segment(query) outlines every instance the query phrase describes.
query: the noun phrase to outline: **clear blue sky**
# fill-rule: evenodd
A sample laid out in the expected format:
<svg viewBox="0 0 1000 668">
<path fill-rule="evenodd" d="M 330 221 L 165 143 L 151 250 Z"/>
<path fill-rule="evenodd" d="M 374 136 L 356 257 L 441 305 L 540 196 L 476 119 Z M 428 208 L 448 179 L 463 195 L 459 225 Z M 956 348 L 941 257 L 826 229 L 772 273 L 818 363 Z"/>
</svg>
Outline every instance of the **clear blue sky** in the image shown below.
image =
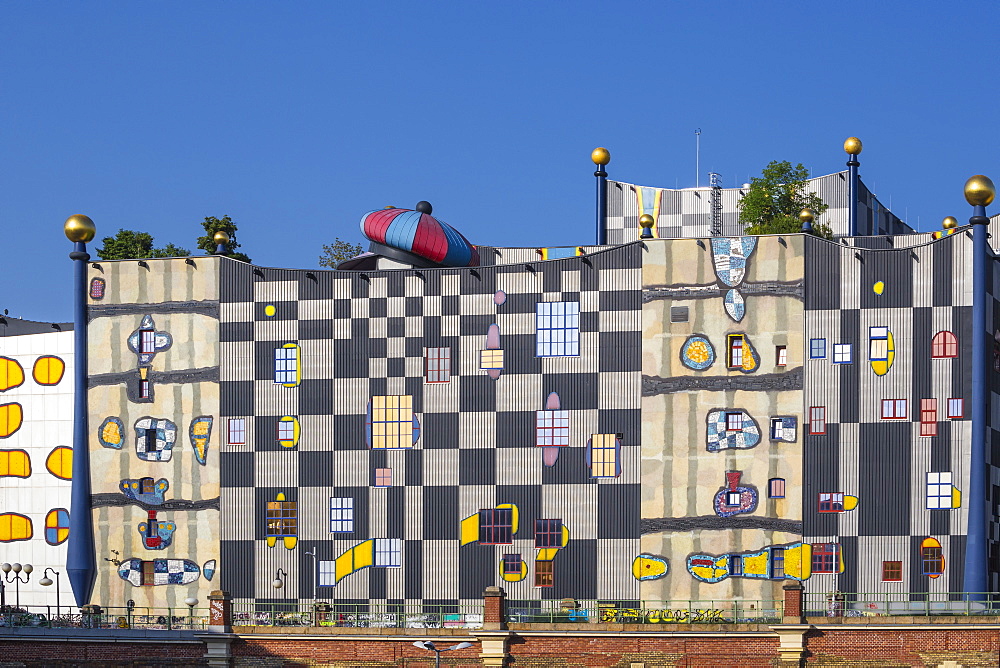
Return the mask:
<svg viewBox="0 0 1000 668">
<path fill-rule="evenodd" d="M 473 243 L 500 245 L 565 245 L 593 239 L 594 180 L 588 154 L 598 144 L 611 149 L 611 178 L 666 187 L 694 185 L 694 129 L 702 128 L 702 172 L 719 171 L 727 187 L 743 182 L 772 159 L 801 162 L 818 174 L 844 169 L 843 138 L 862 137 L 861 176 L 896 213 L 922 229 L 936 228 L 943 215 L 970 216 L 961 187 L 970 174 L 985 173 L 1000 182 L 1000 101 L 995 34 L 1000 2 L 411 2 L 7 2 L 0 4 L 0 214 L 3 287 L 0 308 L 27 319 L 71 319 L 69 245 L 61 224 L 70 213 L 86 213 L 98 224 L 99 238 L 123 227 L 151 232 L 158 240 L 192 248 L 204 216 L 233 216 L 245 251 L 264 266 L 314 267 L 322 245 L 337 236 L 359 240 L 358 221 L 363 212 L 390 204 L 411 208 L 420 198 L 433 202 L 436 215 L 463 231 Z"/>
</svg>

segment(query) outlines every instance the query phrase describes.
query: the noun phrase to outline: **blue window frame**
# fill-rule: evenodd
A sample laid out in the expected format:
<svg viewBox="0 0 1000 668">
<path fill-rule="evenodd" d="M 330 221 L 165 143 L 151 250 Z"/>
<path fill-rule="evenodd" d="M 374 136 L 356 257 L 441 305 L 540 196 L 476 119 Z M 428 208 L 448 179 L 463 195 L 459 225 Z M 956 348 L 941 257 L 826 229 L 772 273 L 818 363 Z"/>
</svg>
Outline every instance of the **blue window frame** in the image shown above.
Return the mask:
<svg viewBox="0 0 1000 668">
<path fill-rule="evenodd" d="M 826 338 L 814 338 L 810 340 L 810 358 L 815 359 L 821 359 L 826 358 Z"/>
<path fill-rule="evenodd" d="M 579 356 L 579 302 L 541 302 L 536 305 L 536 356 L 540 357 L 561 356 Z"/>
<path fill-rule="evenodd" d="M 852 345 L 849 343 L 838 343 L 833 345 L 833 363 L 838 364 L 850 364 L 853 360 L 853 354 Z"/>
<path fill-rule="evenodd" d="M 286 387 L 293 387 L 298 386 L 300 381 L 299 364 L 299 345 L 288 343 L 274 350 L 274 383 L 283 385 Z"/>
</svg>

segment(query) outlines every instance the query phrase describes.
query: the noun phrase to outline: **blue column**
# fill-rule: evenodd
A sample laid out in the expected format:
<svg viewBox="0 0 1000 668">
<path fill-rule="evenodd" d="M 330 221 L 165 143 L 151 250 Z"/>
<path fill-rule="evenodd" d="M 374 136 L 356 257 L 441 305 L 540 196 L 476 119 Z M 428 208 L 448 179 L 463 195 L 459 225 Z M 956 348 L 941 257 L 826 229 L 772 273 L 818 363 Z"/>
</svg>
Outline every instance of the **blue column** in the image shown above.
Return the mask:
<svg viewBox="0 0 1000 668">
<path fill-rule="evenodd" d="M 858 171 L 859 163 L 857 155 L 851 154 L 850 159 L 847 163 L 849 170 L 849 235 L 853 237 L 858 235 L 858 209 L 859 175 Z"/>
<path fill-rule="evenodd" d="M 594 174 L 597 179 L 597 199 L 596 222 L 596 237 L 595 241 L 596 245 L 602 245 L 606 244 L 606 227 L 607 205 L 607 173 L 602 165 L 598 165 L 598 169 Z"/>
<path fill-rule="evenodd" d="M 88 381 L 87 292 L 87 268 L 90 258 L 84 242 L 76 241 L 70 257 L 74 263 L 73 291 L 74 296 L 74 415 L 72 479 L 70 518 L 66 567 L 77 605 L 81 606 L 89 604 L 97 574 L 91 503 L 91 486 L 89 462 L 87 385 Z"/>
</svg>

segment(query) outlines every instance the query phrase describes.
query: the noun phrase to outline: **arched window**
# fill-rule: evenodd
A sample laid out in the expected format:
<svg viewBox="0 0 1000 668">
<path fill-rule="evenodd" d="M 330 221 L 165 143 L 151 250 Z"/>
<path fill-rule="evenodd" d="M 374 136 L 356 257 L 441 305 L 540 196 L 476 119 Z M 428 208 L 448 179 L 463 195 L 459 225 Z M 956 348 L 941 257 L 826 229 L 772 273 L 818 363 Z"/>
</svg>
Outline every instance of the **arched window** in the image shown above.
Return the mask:
<svg viewBox="0 0 1000 668">
<path fill-rule="evenodd" d="M 954 358 L 958 356 L 958 345 L 957 338 L 951 331 L 940 331 L 932 338 L 932 358 Z"/>
</svg>

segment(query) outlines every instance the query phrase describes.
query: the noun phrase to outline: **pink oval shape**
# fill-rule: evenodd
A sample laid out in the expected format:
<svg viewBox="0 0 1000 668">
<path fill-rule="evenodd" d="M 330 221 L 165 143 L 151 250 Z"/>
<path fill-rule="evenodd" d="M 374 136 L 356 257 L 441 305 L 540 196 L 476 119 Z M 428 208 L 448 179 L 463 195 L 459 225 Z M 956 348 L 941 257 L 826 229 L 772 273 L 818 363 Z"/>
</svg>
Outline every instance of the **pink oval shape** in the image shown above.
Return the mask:
<svg viewBox="0 0 1000 668">
<path fill-rule="evenodd" d="M 494 298 L 494 304 L 498 306 L 504 304 L 506 300 L 507 296 L 502 290 L 498 290 L 495 294 L 493 300 Z"/>
</svg>

